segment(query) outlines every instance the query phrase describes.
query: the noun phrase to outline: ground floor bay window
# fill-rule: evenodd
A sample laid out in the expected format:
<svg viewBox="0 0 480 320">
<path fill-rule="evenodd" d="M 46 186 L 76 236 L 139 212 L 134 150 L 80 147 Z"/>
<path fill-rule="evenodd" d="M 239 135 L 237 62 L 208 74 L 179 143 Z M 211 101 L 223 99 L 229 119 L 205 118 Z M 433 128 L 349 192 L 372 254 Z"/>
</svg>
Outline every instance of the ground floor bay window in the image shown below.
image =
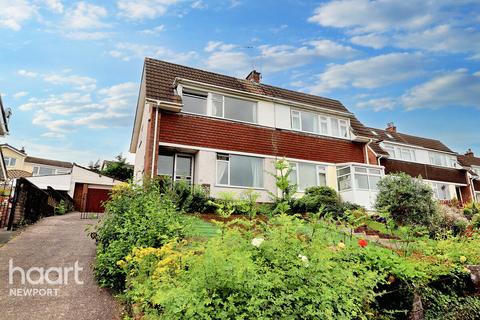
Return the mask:
<svg viewBox="0 0 480 320">
<path fill-rule="evenodd" d="M 384 175 L 384 171 L 382 167 L 375 167 L 352 164 L 348 164 L 346 165 L 341 165 L 337 166 L 337 180 L 339 193 L 345 201 L 356 203 L 365 207 L 368 209 L 372 209 L 378 191 L 377 184 Z"/>
<path fill-rule="evenodd" d="M 219 186 L 227 186 L 253 188 L 263 188 L 264 163 L 264 159 L 256 157 L 219 153 L 217 153 L 216 162 L 216 184 Z"/>
</svg>

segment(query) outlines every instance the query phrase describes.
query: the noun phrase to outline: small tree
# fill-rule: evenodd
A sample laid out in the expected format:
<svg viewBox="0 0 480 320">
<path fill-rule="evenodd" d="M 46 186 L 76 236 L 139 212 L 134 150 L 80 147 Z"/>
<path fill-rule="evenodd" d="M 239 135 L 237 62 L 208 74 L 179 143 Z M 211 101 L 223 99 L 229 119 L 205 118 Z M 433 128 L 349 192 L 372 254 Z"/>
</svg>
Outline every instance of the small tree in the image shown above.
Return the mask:
<svg viewBox="0 0 480 320">
<path fill-rule="evenodd" d="M 433 198 L 433 190 L 420 179 L 415 179 L 404 173 L 399 173 L 385 176 L 378 184 L 379 193 L 377 197 L 375 206 L 378 211 L 386 211 L 390 213 L 397 225 L 407 225 L 428 226 L 433 218 L 436 214 L 436 204 Z"/>
<path fill-rule="evenodd" d="M 95 172 L 99 173 L 100 171 L 100 166 L 101 168 L 100 161 L 99 159 L 94 162 L 92 161 L 91 160 L 88 166 L 89 169 Z"/>
<path fill-rule="evenodd" d="M 270 192 L 269 193 L 274 202 L 275 206 L 273 213 L 278 214 L 282 214 L 290 212 L 294 200 L 294 196 L 297 190 L 297 185 L 291 183 L 290 179 L 290 175 L 292 171 L 291 165 L 286 159 L 282 159 L 275 162 L 275 167 L 276 171 L 270 174 L 275 178 L 277 187 L 280 192 L 280 197 L 278 194 Z"/>
<path fill-rule="evenodd" d="M 126 159 L 121 153 L 115 157 L 116 161 L 108 163 L 108 164 L 105 169 L 101 171 L 101 173 L 116 179 L 124 181 L 131 179 L 133 176 L 133 169 L 127 164 Z"/>
</svg>

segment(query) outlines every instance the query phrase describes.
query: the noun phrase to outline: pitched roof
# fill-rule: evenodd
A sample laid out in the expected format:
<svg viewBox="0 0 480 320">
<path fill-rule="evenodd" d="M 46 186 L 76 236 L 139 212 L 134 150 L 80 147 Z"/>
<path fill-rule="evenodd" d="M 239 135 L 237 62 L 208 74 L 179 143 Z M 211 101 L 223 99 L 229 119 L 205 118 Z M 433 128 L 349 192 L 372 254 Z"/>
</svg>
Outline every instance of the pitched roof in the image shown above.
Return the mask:
<svg viewBox="0 0 480 320">
<path fill-rule="evenodd" d="M 6 143 L 2 144 L 0 144 L 0 147 L 5 148 L 7 148 L 15 152 L 16 152 L 21 155 L 26 156 L 26 153 L 25 152 L 14 147 Z"/>
<path fill-rule="evenodd" d="M 419 147 L 445 152 L 452 153 L 456 153 L 453 151 L 440 141 L 439 140 L 426 138 L 395 132 L 390 132 L 385 130 L 374 128 L 367 128 L 376 133 L 376 138 L 377 138 L 383 141 L 389 142 L 406 144 Z M 373 145 L 372 148 L 381 148 L 379 145 L 375 147 Z M 390 135 L 391 137 L 387 136 Z"/>
<path fill-rule="evenodd" d="M 206 71 L 149 58 L 145 58 L 144 71 L 146 90 L 146 97 L 152 99 L 176 103 L 181 102 L 181 98 L 175 95 L 173 85 L 176 78 L 181 78 L 234 90 L 242 91 L 248 93 L 261 95 L 324 108 L 329 110 L 349 113 L 348 109 L 340 102 L 336 100 L 308 94 L 263 84 Z M 350 122 L 355 134 L 368 137 L 372 137 L 372 133 L 350 113 Z"/>
<path fill-rule="evenodd" d="M 460 155 L 459 154 L 458 159 L 461 165 L 466 166 L 480 166 L 480 158 L 472 155 Z"/>
<path fill-rule="evenodd" d="M 33 174 L 27 171 L 22 170 L 12 169 L 13 170 L 8 170 L 7 173 L 8 179 L 12 179 L 24 177 L 31 177 L 32 175 Z"/>
<path fill-rule="evenodd" d="M 57 167 L 72 168 L 72 163 L 63 161 L 52 160 L 28 156 L 25 158 L 25 162 L 47 165 Z"/>
</svg>

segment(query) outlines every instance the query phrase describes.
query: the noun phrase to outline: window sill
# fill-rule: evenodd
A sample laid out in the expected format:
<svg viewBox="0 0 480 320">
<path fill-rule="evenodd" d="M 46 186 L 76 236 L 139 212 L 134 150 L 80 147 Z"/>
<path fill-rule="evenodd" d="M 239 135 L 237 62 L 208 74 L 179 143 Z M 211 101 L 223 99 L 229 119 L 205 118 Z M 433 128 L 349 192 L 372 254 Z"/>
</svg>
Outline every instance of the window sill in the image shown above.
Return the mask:
<svg viewBox="0 0 480 320">
<path fill-rule="evenodd" d="M 250 190 L 266 191 L 266 189 L 265 188 L 257 187 L 252 187 L 238 186 L 226 185 L 216 184 L 213 186 L 220 188 L 225 188 L 240 189 L 247 190 L 252 189 Z"/>
</svg>

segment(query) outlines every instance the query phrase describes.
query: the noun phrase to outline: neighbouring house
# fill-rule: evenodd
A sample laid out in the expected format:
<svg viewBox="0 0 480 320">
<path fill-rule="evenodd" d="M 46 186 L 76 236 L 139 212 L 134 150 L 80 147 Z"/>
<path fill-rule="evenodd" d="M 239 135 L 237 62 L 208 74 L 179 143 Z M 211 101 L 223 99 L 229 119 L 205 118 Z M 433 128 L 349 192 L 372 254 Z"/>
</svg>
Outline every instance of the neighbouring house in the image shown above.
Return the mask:
<svg viewBox="0 0 480 320">
<path fill-rule="evenodd" d="M 66 192 L 69 196 L 73 198 L 76 211 L 89 212 L 103 212 L 104 210 L 102 203 L 109 199 L 109 195 L 114 185 L 121 183 L 121 181 L 112 178 L 98 173 L 81 166 L 74 163 L 69 173 L 37 176 L 26 178 L 39 188 L 46 191 L 49 186 L 59 192 Z"/>
<path fill-rule="evenodd" d="M 397 132 L 397 129 L 393 123 L 389 123 L 385 130 L 373 128 L 368 129 L 376 136 L 377 140 L 369 145 L 369 153 L 372 160 L 377 158 L 377 163 L 385 168 L 385 174 L 401 172 L 406 173 L 413 177 L 420 177 L 432 187 L 436 199 L 443 201 L 449 201 L 455 199 L 460 200 L 463 204 L 473 200 L 473 194 L 470 180 L 466 169 L 460 165 L 457 159 L 458 154 L 453 151 L 440 141 L 406 134 Z"/>
<path fill-rule="evenodd" d="M 468 170 L 468 173 L 471 184 L 472 191 L 475 195 L 475 200 L 480 203 L 480 157 L 476 157 L 474 153 L 470 148 L 464 155 L 459 155 L 458 160 L 461 165 Z"/>
<path fill-rule="evenodd" d="M 0 148 L 3 154 L 9 180 L 22 177 L 39 176 L 45 175 L 64 174 L 71 172 L 72 167 L 72 163 L 68 162 L 34 157 L 30 156 L 25 152 L 24 148 L 18 149 L 8 144 L 1 144 Z"/>
<path fill-rule="evenodd" d="M 0 94 L 0 137 L 4 137 L 9 134 L 8 121 L 11 115 L 11 113 L 10 109 L 5 110 L 4 108 L 2 99 Z M 4 181 L 7 180 L 7 169 L 5 163 L 3 154 L 1 148 L 0 150 L 0 181 Z"/>
<path fill-rule="evenodd" d="M 293 164 L 292 181 L 298 185 L 300 195 L 307 187 L 327 185 L 338 191 L 344 199 L 371 208 L 377 194 L 376 185 L 384 174 L 384 168 L 372 157 L 368 157 L 368 144 L 377 139 L 373 131 L 367 128 L 339 101 L 263 84 L 260 73 L 254 70 L 244 79 L 236 78 L 157 60 L 146 57 L 144 65 L 130 148 L 130 152 L 136 154 L 134 169 L 135 178 L 162 176 L 167 176 L 175 180 L 184 179 L 193 184 L 203 185 L 214 197 L 223 191 L 239 193 L 251 188 L 260 194 L 260 201 L 267 202 L 271 200 L 268 192 L 277 192 L 274 178 L 270 175 L 275 171 L 274 165 L 276 160 L 285 158 Z"/>
</svg>

